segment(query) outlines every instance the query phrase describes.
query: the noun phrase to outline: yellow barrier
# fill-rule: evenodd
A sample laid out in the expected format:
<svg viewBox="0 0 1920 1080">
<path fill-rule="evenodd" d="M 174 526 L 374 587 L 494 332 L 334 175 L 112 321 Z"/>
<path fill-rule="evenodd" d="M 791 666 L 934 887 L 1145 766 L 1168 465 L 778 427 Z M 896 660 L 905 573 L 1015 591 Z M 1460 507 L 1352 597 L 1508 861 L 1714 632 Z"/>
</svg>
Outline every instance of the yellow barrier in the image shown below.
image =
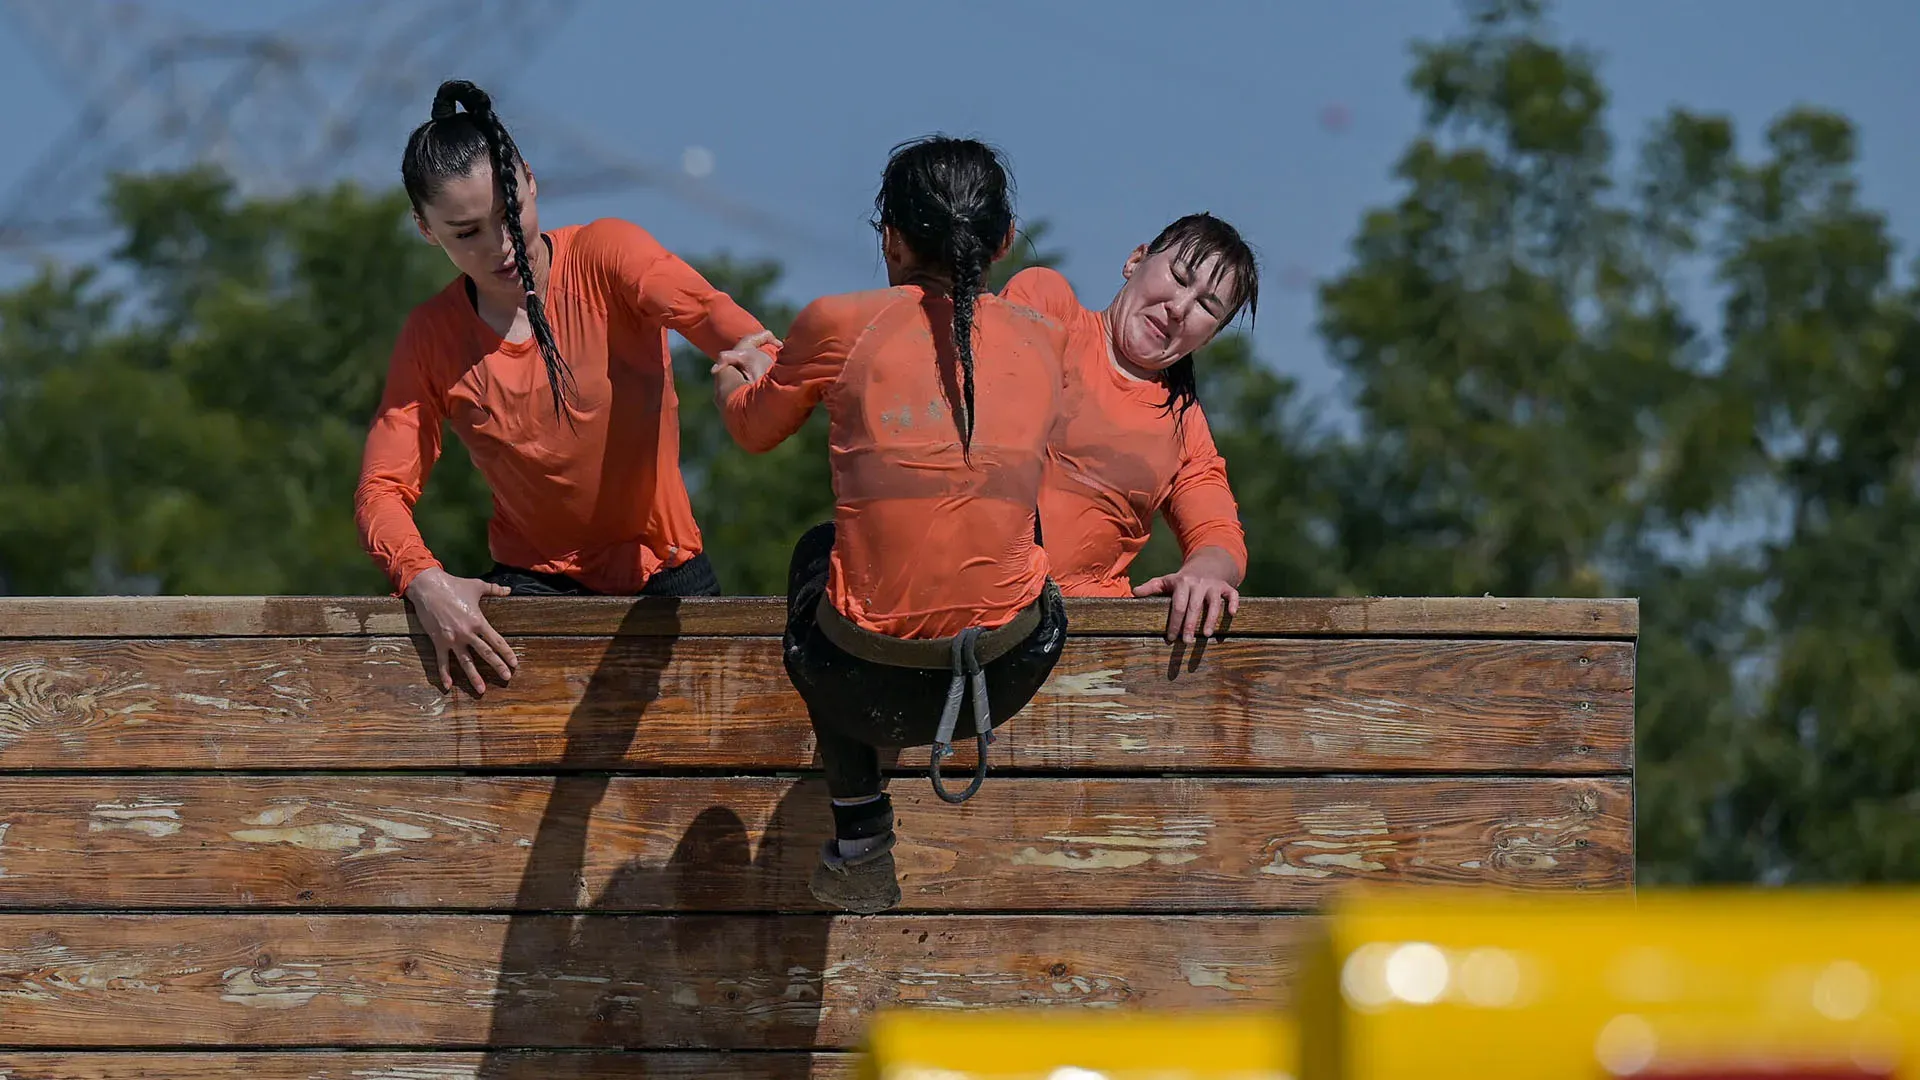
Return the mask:
<svg viewBox="0 0 1920 1080">
<path fill-rule="evenodd" d="M 1293 1080 L 1295 1052 L 1293 1026 L 1283 1017 L 1269 1013 L 1169 1014 L 1016 1011 L 952 1014 L 900 1009 L 878 1015 L 868 1029 L 863 1080 Z"/>
<path fill-rule="evenodd" d="M 1333 905 L 1311 947 L 1299 1001 L 1303 1080 L 1499 1080 L 1510 1077 L 1741 1076 L 1893 1077 L 1920 1064 L 1920 892 L 1705 891 L 1604 896 L 1406 893 L 1350 896 Z"/>
<path fill-rule="evenodd" d="M 1396 890 L 1348 895 L 1333 905 L 1310 940 L 1293 1018 L 1270 1014 L 884 1012 L 868 1030 L 866 1080 L 1319 1080 L 1519 1080 L 1523 1078 L 1746 1080 L 1920 1080 L 1920 891 L 1713 891 L 1588 895 Z"/>
</svg>

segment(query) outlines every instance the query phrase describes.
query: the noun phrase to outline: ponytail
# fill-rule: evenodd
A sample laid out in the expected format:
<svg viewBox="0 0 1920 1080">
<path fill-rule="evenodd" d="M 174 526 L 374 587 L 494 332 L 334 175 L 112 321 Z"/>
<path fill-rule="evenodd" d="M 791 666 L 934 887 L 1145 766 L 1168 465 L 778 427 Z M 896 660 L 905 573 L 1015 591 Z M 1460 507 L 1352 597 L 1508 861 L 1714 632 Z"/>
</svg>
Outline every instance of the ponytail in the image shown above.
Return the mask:
<svg viewBox="0 0 1920 1080">
<path fill-rule="evenodd" d="M 571 418 L 565 407 L 575 391 L 572 371 L 560 352 L 536 285 L 533 263 L 524 232 L 517 172 L 523 161 L 513 140 L 492 106 L 490 96 L 471 82 L 452 79 L 441 84 L 433 102 L 430 119 L 412 132 L 402 161 L 403 182 L 417 215 L 450 179 L 471 174 L 483 153 L 501 190 L 505 221 L 531 327 L 543 361 L 556 416 Z"/>
<path fill-rule="evenodd" d="M 897 146 L 888 163 L 876 201 L 877 225 L 893 227 L 918 256 L 949 276 L 953 309 L 953 342 L 960 368 L 962 399 L 954 414 L 964 457 L 971 464 L 971 442 L 975 429 L 975 376 L 973 326 L 977 298 L 993 255 L 1013 225 L 1011 181 L 1000 153 L 978 141 L 932 136 Z"/>
</svg>

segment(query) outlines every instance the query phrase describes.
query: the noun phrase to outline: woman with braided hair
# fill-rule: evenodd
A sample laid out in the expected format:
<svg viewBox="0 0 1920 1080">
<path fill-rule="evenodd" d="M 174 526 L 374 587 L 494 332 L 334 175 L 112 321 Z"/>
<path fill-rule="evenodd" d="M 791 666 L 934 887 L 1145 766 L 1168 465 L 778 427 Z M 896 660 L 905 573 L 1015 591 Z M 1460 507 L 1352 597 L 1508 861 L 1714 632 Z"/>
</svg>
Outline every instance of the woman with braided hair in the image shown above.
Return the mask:
<svg viewBox="0 0 1920 1080">
<path fill-rule="evenodd" d="M 365 549 L 412 606 L 433 642 L 442 690 L 450 690 L 457 664 L 477 695 L 486 691 L 475 657 L 505 682 L 518 658 L 479 612 L 481 597 L 520 594 L 718 595 L 718 581 L 705 555 L 679 468 L 679 427 L 667 332 L 677 331 L 712 357 L 743 338 L 774 345 L 758 321 L 636 225 L 615 218 L 541 231 L 535 177 L 483 91 L 467 81 L 448 81 L 439 87 L 429 119 L 413 131 L 403 156 L 402 176 L 420 235 L 443 250 L 461 275 L 411 312 L 393 351 L 384 392 L 368 436 L 354 505 Z M 460 437 L 494 494 L 488 541 L 496 566 L 479 578 L 452 576 L 430 552 L 411 515 L 440 449 L 443 421 Z"/>
<path fill-rule="evenodd" d="M 1066 618 L 1036 534 L 1044 454 L 1062 377 L 1063 328 L 985 292 L 985 271 L 1011 244 L 1014 226 L 1009 178 L 997 152 L 978 141 L 933 136 L 896 147 L 883 175 L 876 223 L 892 288 L 819 299 L 802 311 L 772 361 L 749 338 L 721 356 L 714 388 L 730 433 L 750 452 L 769 450 L 799 429 L 818 403 L 828 411 L 835 518 L 801 537 L 791 563 L 784 663 L 809 712 L 832 798 L 834 827 L 810 886 L 821 901 L 858 913 L 885 910 L 902 899 L 893 862 L 894 819 L 875 747 L 931 745 L 935 791 L 952 803 L 971 796 L 985 775 L 988 734 L 1023 708 L 1050 674 L 1065 642 Z M 956 734 L 974 739 L 980 754 L 971 785 L 953 794 L 938 772 Z"/>
</svg>

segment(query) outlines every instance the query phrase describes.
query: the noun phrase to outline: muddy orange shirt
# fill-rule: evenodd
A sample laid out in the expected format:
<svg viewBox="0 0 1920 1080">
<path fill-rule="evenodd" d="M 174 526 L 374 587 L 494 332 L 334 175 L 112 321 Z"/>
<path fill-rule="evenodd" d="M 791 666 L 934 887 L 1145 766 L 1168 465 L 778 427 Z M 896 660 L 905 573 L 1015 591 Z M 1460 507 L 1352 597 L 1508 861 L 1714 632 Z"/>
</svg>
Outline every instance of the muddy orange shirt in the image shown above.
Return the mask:
<svg viewBox="0 0 1920 1080">
<path fill-rule="evenodd" d="M 830 418 L 831 475 L 835 494 L 837 536 L 831 559 L 827 596 L 840 612 L 862 628 L 900 638 L 945 638 L 971 626 L 1000 627 L 1040 596 L 1048 571 L 1046 556 L 1033 539 L 1048 434 L 1059 394 L 1064 336 L 1059 325 L 982 293 L 974 310 L 975 422 L 970 465 L 964 459 L 951 405 L 960 400 L 959 364 L 951 345 L 951 300 L 906 286 L 819 299 L 799 314 L 769 372 L 725 401 L 724 420 L 737 442 L 754 453 L 770 449 L 798 430 L 817 403 L 824 403 Z"/>
<path fill-rule="evenodd" d="M 411 515 L 442 446 L 442 421 L 451 425 L 491 488 L 494 506 L 488 532 L 492 558 L 510 566 L 571 576 L 597 592 L 631 595 L 659 570 L 682 564 L 701 550 L 701 538 L 679 468 L 679 421 L 666 331 L 675 329 L 711 357 L 762 326 L 637 225 L 613 218 L 549 231 L 552 248 L 546 308 L 558 347 L 573 372 L 572 426 L 553 411 L 550 388 L 536 341 L 506 342 L 479 317 L 460 277 L 411 312 L 392 354 L 384 395 L 368 434 L 355 504 L 364 546 L 401 593 L 421 570 L 438 567 Z"/>
<path fill-rule="evenodd" d="M 1053 434 L 1041 507 L 1043 538 L 1057 585 L 1069 596 L 1129 596 L 1132 588 L 1127 569 L 1150 538 L 1154 513 L 1163 511 L 1187 555 L 1209 545 L 1227 551 L 1244 574 L 1247 556 L 1243 530 L 1222 457 L 1217 451 L 1202 409 L 1190 406 L 1181 422 L 1163 409 L 1167 391 L 1161 384 L 1130 378 L 1111 361 L 1108 331 L 1101 313 L 1082 308 L 1068 280 L 1054 270 L 1035 267 L 1015 275 L 1001 295 L 1062 323 L 1067 329 L 1066 384 L 1059 423 Z"/>
</svg>

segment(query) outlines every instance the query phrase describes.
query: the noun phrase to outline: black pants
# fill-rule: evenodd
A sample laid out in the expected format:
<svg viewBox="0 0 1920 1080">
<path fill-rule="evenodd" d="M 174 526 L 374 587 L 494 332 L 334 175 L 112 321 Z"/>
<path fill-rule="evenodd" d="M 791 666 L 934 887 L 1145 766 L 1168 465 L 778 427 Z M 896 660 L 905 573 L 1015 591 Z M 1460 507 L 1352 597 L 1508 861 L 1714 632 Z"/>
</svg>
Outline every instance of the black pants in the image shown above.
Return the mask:
<svg viewBox="0 0 1920 1080">
<path fill-rule="evenodd" d="M 806 703 L 833 799 L 857 799 L 882 793 L 885 785 L 876 748 L 933 744 L 952 676 L 950 671 L 896 667 L 863 660 L 841 650 L 818 628 L 816 606 L 826 587 L 836 528 L 827 522 L 806 532 L 796 546 L 790 568 L 788 621 L 784 637 L 785 665 L 796 689 Z M 1024 642 L 984 666 L 992 724 L 998 728 L 1024 708 L 1052 673 L 1066 639 L 1067 619 L 1056 588 L 1048 582 L 1040 623 Z M 963 720 L 961 732 L 972 732 L 971 720 Z"/>
<path fill-rule="evenodd" d="M 680 566 L 660 571 L 649 578 L 637 595 L 687 597 L 721 595 L 721 589 L 712 565 L 706 554 L 702 552 Z M 597 595 L 594 591 L 567 575 L 538 572 L 496 563 L 480 580 L 508 587 L 514 596 L 586 596 Z"/>
</svg>

